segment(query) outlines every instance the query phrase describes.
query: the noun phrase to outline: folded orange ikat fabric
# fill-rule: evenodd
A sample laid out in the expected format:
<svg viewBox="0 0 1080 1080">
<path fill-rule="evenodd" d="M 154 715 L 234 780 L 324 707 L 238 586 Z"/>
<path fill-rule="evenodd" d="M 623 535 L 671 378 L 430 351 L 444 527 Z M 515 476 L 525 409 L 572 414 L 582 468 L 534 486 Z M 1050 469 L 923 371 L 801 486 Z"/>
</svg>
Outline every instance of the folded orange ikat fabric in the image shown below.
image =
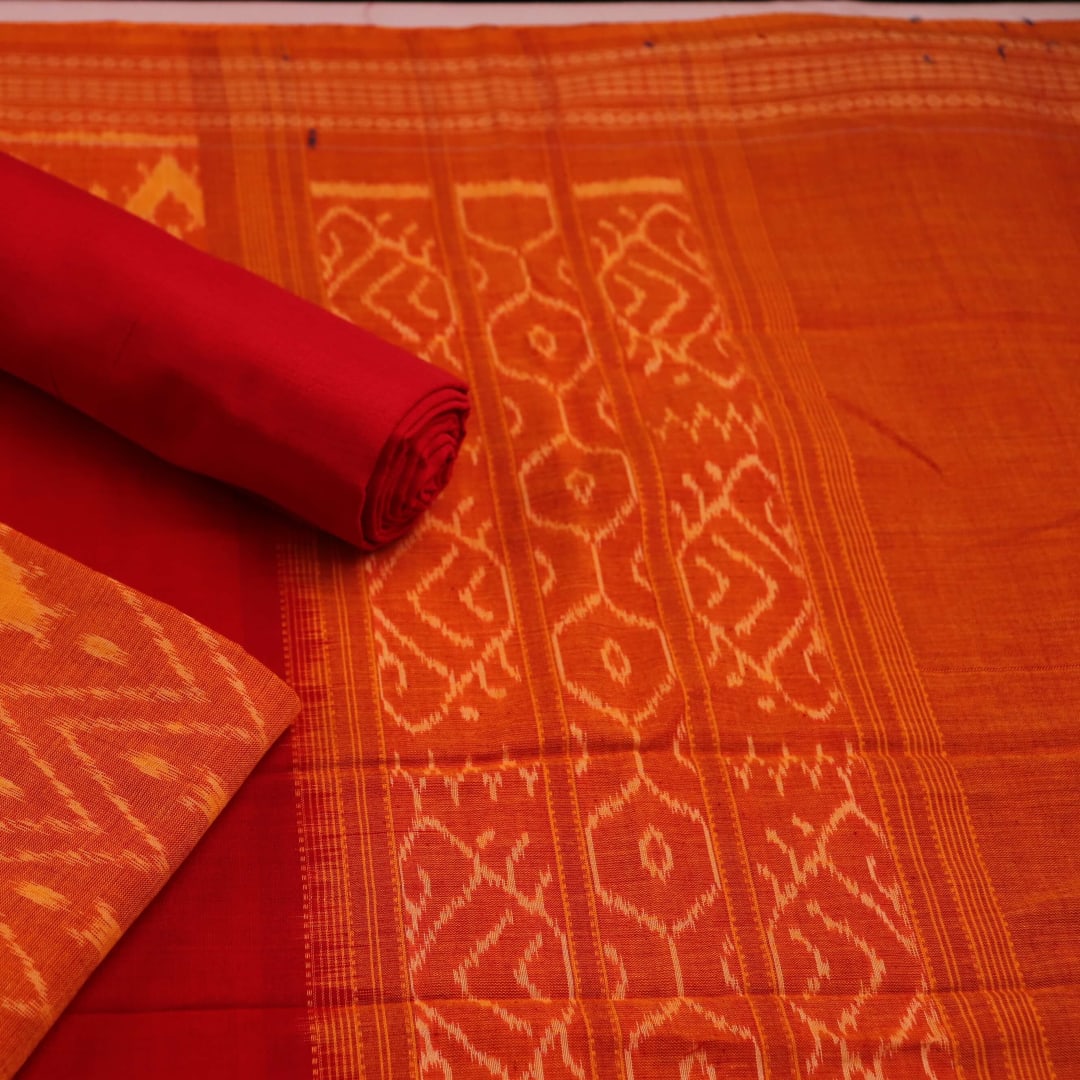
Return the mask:
<svg viewBox="0 0 1080 1080">
<path fill-rule="evenodd" d="M 1080 174 L 1080 26 L 770 16 L 678 25 L 413 32 L 331 28 L 9 27 L 0 34 L 0 147 L 435 363 L 471 388 L 472 416 L 452 480 L 405 540 L 370 556 L 147 455 L 14 379 L 0 383 L 0 497 L 9 525 L 184 611 L 287 678 L 303 703 L 299 719 L 41 1042 L 19 1079 L 585 1077 L 1018 1078 L 1080 1075 L 1080 824 L 1076 786 L 1080 705 L 1080 331 L 1077 178 Z"/>
<path fill-rule="evenodd" d="M 88 975 L 181 862 L 268 747 L 299 709 L 295 695 L 278 679 L 232 644 L 180 613 L 84 567 L 4 526 L 0 526 L 0 1033 L 0 1075 L 11 1075 Z"/>
</svg>

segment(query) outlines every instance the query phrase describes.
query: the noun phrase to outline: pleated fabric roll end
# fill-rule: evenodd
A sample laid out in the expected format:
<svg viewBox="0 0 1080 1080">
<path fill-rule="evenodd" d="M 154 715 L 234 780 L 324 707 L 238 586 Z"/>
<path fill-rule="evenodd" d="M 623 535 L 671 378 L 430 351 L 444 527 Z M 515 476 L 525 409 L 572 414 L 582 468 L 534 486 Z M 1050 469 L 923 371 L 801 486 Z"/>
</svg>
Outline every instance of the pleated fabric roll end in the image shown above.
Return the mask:
<svg viewBox="0 0 1080 1080">
<path fill-rule="evenodd" d="M 247 490 L 366 551 L 391 543 L 407 531 L 449 481 L 470 410 L 464 381 L 241 268 L 199 251 L 135 216 L 0 152 L 0 205 L 19 206 L 19 214 L 0 215 L 0 368 L 52 394 L 166 460 Z"/>
<path fill-rule="evenodd" d="M 402 419 L 384 447 L 358 520 L 359 534 L 357 545 L 365 550 L 373 550 L 391 543 L 405 535 L 448 484 L 466 429 L 466 422 L 470 409 L 467 391 L 456 387 L 445 387 L 419 400 Z"/>
</svg>

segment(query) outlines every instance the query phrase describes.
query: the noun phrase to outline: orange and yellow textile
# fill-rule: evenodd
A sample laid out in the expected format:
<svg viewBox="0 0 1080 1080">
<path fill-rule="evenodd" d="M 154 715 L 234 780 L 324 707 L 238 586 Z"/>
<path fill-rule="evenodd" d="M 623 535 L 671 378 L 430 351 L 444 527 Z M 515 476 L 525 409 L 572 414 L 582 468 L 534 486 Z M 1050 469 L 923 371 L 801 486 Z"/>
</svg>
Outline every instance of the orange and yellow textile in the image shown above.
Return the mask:
<svg viewBox="0 0 1080 1080">
<path fill-rule="evenodd" d="M 276 677 L 233 645 L 175 610 L 139 594 L 6 527 L 0 526 L 0 1045 L 0 1076 L 10 1077 L 89 974 L 189 852 L 271 743 L 292 719 L 298 707 L 295 695 Z"/>
<path fill-rule="evenodd" d="M 1063 1077 L 1080 1074 L 1080 826 L 1076 787 L 1080 698 L 1080 457 L 1079 26 L 771 17 L 696 24 L 450 33 L 297 28 L 24 28 L 8 33 L 0 146 L 129 206 L 466 378 L 475 408 L 453 481 L 409 538 L 368 559 L 312 532 L 284 544 L 280 564 L 285 653 L 303 711 L 292 736 L 303 933 L 304 1078 L 616 1077 Z"/>
</svg>

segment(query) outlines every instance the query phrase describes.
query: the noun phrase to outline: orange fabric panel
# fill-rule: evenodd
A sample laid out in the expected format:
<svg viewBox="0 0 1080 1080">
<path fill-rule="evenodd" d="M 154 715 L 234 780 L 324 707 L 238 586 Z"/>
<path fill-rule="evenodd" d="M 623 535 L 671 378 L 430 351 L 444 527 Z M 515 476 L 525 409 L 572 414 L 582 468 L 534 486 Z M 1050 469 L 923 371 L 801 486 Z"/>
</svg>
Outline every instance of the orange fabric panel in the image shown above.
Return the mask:
<svg viewBox="0 0 1080 1080">
<path fill-rule="evenodd" d="M 430 137 L 423 169 L 407 154 L 357 160 L 331 117 L 319 123 L 321 153 L 306 157 L 326 295 L 344 314 L 450 355 L 476 387 L 473 459 L 414 542 L 353 570 L 326 551 L 297 552 L 290 570 L 296 672 L 331 671 L 311 706 L 322 722 L 300 732 L 300 756 L 315 767 L 302 804 L 311 842 L 344 820 L 373 841 L 366 851 L 352 836 L 311 859 L 310 905 L 353 917 L 315 922 L 314 1034 L 321 1065 L 337 1076 L 398 1065 L 401 1040 L 426 1067 L 508 1069 L 539 1058 L 555 1075 L 654 1075 L 675 1067 L 737 1075 L 1051 1075 L 1074 1059 L 1059 1017 L 1044 1020 L 1045 928 L 1017 948 L 1009 919 L 1036 889 L 1034 872 L 1012 901 L 997 895 L 1001 869 L 1040 833 L 1036 809 L 1072 799 L 1064 775 L 1030 754 L 1027 776 L 1051 779 L 1059 795 L 1014 800 L 1016 831 L 1001 833 L 1000 763 L 938 720 L 873 543 L 919 495 L 888 479 L 871 493 L 881 510 L 867 521 L 838 416 L 860 409 L 858 373 L 840 403 L 817 386 L 809 353 L 818 328 L 852 334 L 840 353 L 890 377 L 891 406 L 922 410 L 927 383 L 892 360 L 913 321 L 925 355 L 959 355 L 956 387 L 930 399 L 959 409 L 986 356 L 968 325 L 954 342 L 922 312 L 963 278 L 971 297 L 1065 320 L 1063 283 L 1075 279 L 1075 240 L 1062 235 L 1066 168 L 1054 149 L 1077 92 L 1074 66 L 1043 39 L 1015 42 L 1016 70 L 1003 71 L 995 30 L 758 23 L 752 32 L 718 24 L 698 43 L 680 28 L 531 36 L 521 49 L 499 34 L 470 41 L 507 107 L 484 135 L 463 38 L 415 46 L 444 84 L 421 103 Z M 1013 189 L 1042 193 L 1029 228 L 962 194 L 993 151 L 978 133 L 997 114 L 1016 140 L 1028 140 L 1032 114 L 1046 117 L 1046 149 L 1027 157 L 1029 177 Z M 1076 587 L 1061 564 L 1046 574 L 1054 649 L 1067 652 Z M 959 613 L 910 588 L 906 597 L 978 664 Z M 365 1005 L 348 1009 L 330 974 L 354 954 L 356 935 L 371 942 L 352 982 Z M 1051 844 L 1061 877 L 1049 929 L 1076 924 L 1067 867 Z M 993 468 L 990 431 L 965 432 L 972 469 Z M 955 266 L 941 265 L 935 215 L 956 220 Z M 974 128 L 983 164 L 961 162 L 956 129 Z M 1030 272 L 1007 262 L 1022 230 L 1032 253 Z M 1023 446 L 1036 470 L 1061 448 Z M 855 601 L 862 620 L 825 602 L 831 592 Z M 1058 739 L 1076 746 L 1064 711 L 1051 720 Z M 979 798 L 988 776 L 998 777 L 992 815 Z M 1066 430 L 1032 408 L 1027 428 Z M 881 327 L 892 348 L 855 335 L 865 326 Z M 872 280 L 876 265 L 899 268 L 900 282 Z M 1004 387 L 1022 379 L 1020 363 L 1000 369 Z M 1075 960 L 1062 960 L 1058 977 L 1075 985 Z M 1012 633 L 1002 604 L 991 633 Z M 830 510 L 843 524 L 820 540 Z M 947 550 L 923 543 L 927 562 Z"/>
<path fill-rule="evenodd" d="M 10 1077 L 88 975 L 181 862 L 298 708 L 295 695 L 276 677 L 233 645 L 175 610 L 139 594 L 6 527 L 0 526 L 0 1035 L 0 1075 Z"/>
<path fill-rule="evenodd" d="M 821 169 L 822 145 L 781 153 L 760 143 L 747 154 L 776 261 L 771 271 L 787 282 L 817 400 L 829 410 L 819 421 L 803 420 L 791 451 L 817 479 L 809 490 L 824 520 L 823 562 L 855 564 L 863 581 L 845 597 L 829 589 L 855 627 L 854 642 L 874 647 L 883 603 L 903 629 L 903 652 L 865 661 L 883 672 L 887 694 L 905 677 L 936 730 L 936 749 L 950 763 L 954 813 L 965 820 L 975 846 L 969 863 L 995 885 L 989 916 L 1009 932 L 1000 938 L 1030 988 L 1061 1076 L 1078 1069 L 1070 1016 L 1080 1011 L 1080 961 L 1075 944 L 1080 915 L 1080 825 L 1076 793 L 1080 599 L 1075 563 L 1080 544 L 1075 491 L 1080 490 L 1076 416 L 1080 415 L 1080 339 L 1076 319 L 1076 281 L 1080 279 L 1075 188 L 1080 162 L 1075 142 L 1043 128 L 1026 129 L 1001 120 L 952 135 L 947 154 L 922 131 L 867 138 L 862 146 L 834 147 L 849 183 L 843 192 L 818 193 L 820 211 L 797 223 L 772 207 L 792 168 Z M 888 244 L 860 251 L 841 224 L 873 214 L 883 192 L 932 191 L 905 220 L 903 247 L 893 223 Z M 819 440 L 839 441 L 847 453 L 831 479 L 808 459 Z M 857 492 L 860 502 L 844 513 L 834 509 L 844 487 Z M 829 276 L 805 272 L 809 255 Z M 964 928 L 972 941 L 983 931 L 974 923 Z M 856 537 L 856 529 L 873 536 L 872 548 Z M 918 258 L 927 269 L 921 277 L 911 272 Z"/>
<path fill-rule="evenodd" d="M 282 553 L 286 649 L 304 709 L 294 746 L 304 884 L 313 1076 L 366 1075 L 1064 1077 L 1080 1071 L 1071 1017 L 1078 1006 L 1076 764 L 1076 365 L 1078 28 L 783 17 L 692 25 L 402 34 L 334 29 L 88 29 L 22 28 L 0 117 L 5 147 L 71 173 L 159 177 L 156 206 L 198 205 L 239 262 L 469 379 L 476 410 L 453 483 L 410 538 L 368 560 L 314 535 Z"/>
</svg>

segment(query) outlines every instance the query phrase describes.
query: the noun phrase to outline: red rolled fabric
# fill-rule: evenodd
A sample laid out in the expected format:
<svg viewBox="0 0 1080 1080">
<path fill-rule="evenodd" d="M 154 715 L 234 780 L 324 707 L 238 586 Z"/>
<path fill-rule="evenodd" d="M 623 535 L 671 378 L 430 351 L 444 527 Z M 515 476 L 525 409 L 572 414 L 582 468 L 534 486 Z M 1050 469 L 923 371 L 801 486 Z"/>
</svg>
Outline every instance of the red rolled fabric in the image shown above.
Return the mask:
<svg viewBox="0 0 1080 1080">
<path fill-rule="evenodd" d="M 234 265 L 203 253 L 94 196 L 0 153 L 0 368 L 53 394 L 166 460 L 255 493 L 365 550 L 400 537 L 446 484 L 463 434 L 469 406 L 466 386 L 460 379 Z"/>
</svg>

